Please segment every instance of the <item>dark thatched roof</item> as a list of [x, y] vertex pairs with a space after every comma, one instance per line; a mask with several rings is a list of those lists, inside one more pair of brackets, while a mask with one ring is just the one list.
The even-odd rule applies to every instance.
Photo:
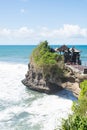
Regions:
[[63, 52], [69, 49], [66, 45], [61, 46], [59, 49], [58, 47], [58, 51]]

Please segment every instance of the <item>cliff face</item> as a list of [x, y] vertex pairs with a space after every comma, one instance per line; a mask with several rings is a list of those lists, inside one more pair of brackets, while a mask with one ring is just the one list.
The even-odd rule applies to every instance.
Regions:
[[28, 70], [26, 76], [25, 74], [25, 79], [23, 80], [22, 81], [23, 84], [33, 90], [39, 91], [40, 92], [44, 92], [50, 94], [58, 91], [62, 89], [61, 85], [62, 81], [61, 80], [58, 76], [59, 75], [55, 75], [51, 72], [46, 76], [44, 76], [44, 74], [43, 69], [36, 69], [32, 62], [31, 61], [28, 65]]

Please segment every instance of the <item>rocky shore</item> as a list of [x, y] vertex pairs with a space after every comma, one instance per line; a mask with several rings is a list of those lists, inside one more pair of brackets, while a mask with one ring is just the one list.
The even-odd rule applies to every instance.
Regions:
[[77, 97], [79, 96], [80, 90], [80, 86], [79, 88], [80, 82], [81, 82], [85, 79], [87, 79], [87, 75], [81, 73], [76, 71], [74, 68], [70, 68], [69, 66], [65, 66], [65, 69], [67, 73], [66, 72], [66, 76], [65, 79], [59, 78], [61, 77], [55, 77], [57, 76], [51, 77], [54, 75], [51, 75], [45, 79], [44, 79], [43, 75], [42, 70], [36, 70], [33, 64], [31, 63], [29, 63], [28, 66], [28, 70], [26, 76], [25, 74], [25, 79], [22, 80], [22, 83], [26, 86], [33, 90], [39, 91], [40, 92], [44, 92], [50, 94], [51, 94], [58, 91], [62, 89], [67, 89], [73, 92], [73, 94]]
[[73, 66], [71, 65], [65, 65], [65, 69], [69, 72], [66, 74], [66, 80], [63, 84], [62, 82], [62, 87], [71, 91], [72, 91], [72, 92], [78, 99], [81, 90], [80, 87], [80, 83], [85, 79], [87, 79], [87, 74], [85, 74], [81, 71], [80, 71]]
[[[38, 48], [35, 50], [31, 57], [30, 62], [28, 65], [28, 70], [26, 76], [25, 74], [25, 79], [22, 80], [22, 83], [26, 86], [33, 90], [39, 91], [40, 92], [44, 92], [48, 94], [51, 94], [56, 92], [62, 89], [67, 89], [71, 91], [72, 91], [73, 94], [78, 98], [80, 91], [80, 82], [81, 82], [85, 79], [87, 79], [87, 75], [82, 73], [82, 72], [77, 71], [76, 69], [70, 66], [64, 64], [63, 59], [64, 58], [59, 58], [61, 57], [56, 55], [58, 54], [54, 54], [51, 55], [50, 49], [48, 49], [50, 47], [47, 46], [47, 42], [43, 42], [39, 47], [40, 48], [38, 52]], [[55, 59], [55, 64], [53, 64], [53, 61], [54, 63], [53, 56], [54, 55], [56, 60]], [[49, 57], [51, 58], [47, 61], [47, 56], [49, 56], [48, 59]], [[39, 59], [42, 58], [45, 57], [46, 57], [45, 60]], [[43, 52], [45, 51], [42, 56], [42, 51], [43, 50]], [[45, 46], [45, 48], [44, 51], [43, 49], [44, 46]], [[34, 58], [34, 56], [36, 58], [36, 62]], [[49, 63], [49, 60], [51, 64], [46, 64]], [[46, 53], [46, 49], [47, 49], [47, 55]], [[41, 51], [41, 46], [42, 48], [42, 49]], [[39, 64], [37, 63], [40, 63], [40, 66]], [[43, 63], [46, 62], [45, 64]], [[37, 66], [39, 65], [39, 67]]]

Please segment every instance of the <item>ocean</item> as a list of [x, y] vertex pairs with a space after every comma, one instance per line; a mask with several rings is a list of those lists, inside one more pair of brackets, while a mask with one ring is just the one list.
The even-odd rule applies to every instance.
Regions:
[[[21, 83], [21, 80], [25, 78], [25, 75], [28, 69], [28, 65], [30, 56], [33, 50], [36, 46], [17, 46], [15, 45], [3, 46], [4, 45], [0, 46], [0, 130], [53, 130], [56, 128], [60, 129], [62, 117], [63, 118], [67, 118], [68, 114], [71, 113], [71, 109], [72, 103], [76, 99], [72, 94], [71, 92], [66, 90], [62, 90], [53, 95], [48, 95], [43, 93], [39, 93], [31, 90], [29, 89]], [[87, 65], [87, 46], [81, 46], [74, 46], [78, 49], [81, 50], [81, 57], [82, 63], [83, 65]], [[55, 48], [59, 46], [51, 46]]]

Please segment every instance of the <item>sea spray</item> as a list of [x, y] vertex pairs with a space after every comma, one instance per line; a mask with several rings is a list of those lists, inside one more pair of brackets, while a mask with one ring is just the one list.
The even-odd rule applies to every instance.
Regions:
[[23, 85], [22, 85], [21, 81], [24, 77], [24, 75], [27, 70], [27, 65], [24, 64], [14, 63], [0, 62], [0, 129], [3, 130], [46, 130], [54, 130], [57, 126], [61, 126], [61, 120], [62, 118], [66, 118], [71, 111], [72, 101], [75, 100], [71, 92], [64, 90], [59, 92], [54, 95], [49, 95], [32, 91], [27, 88]]

